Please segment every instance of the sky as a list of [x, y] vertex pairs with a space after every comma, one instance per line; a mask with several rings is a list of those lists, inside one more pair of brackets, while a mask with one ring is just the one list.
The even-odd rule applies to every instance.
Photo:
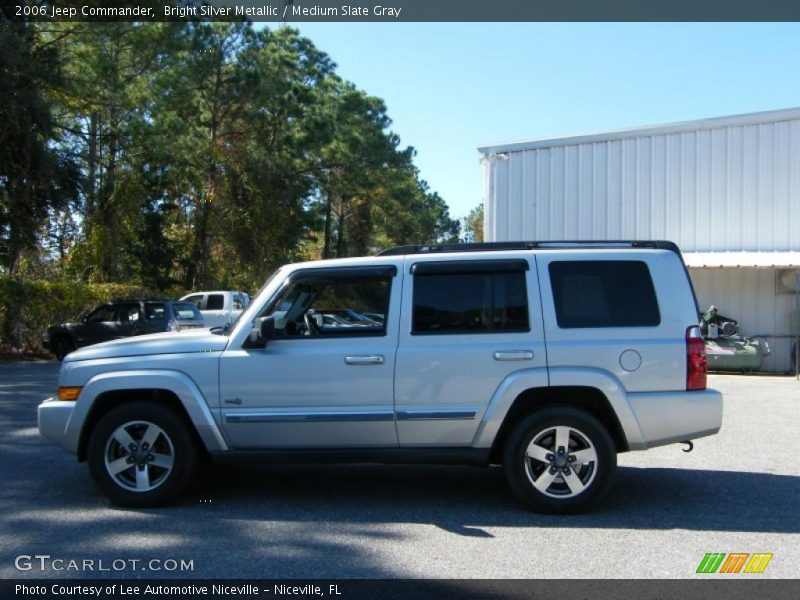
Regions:
[[448, 203], [452, 216], [460, 218], [482, 202], [482, 171], [476, 147], [486, 143], [556, 136], [800, 106], [800, 24], [690, 24], [382, 23], [310, 23], [294, 25], [337, 63], [339, 74], [369, 93], [385, 100], [394, 131], [418, 152], [416, 161], [422, 176]]

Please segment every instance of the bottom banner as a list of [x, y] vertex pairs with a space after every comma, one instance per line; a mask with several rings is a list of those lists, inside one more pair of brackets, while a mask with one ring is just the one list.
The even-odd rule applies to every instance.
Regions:
[[220, 599], [326, 598], [332, 600], [456, 599], [463, 600], [503, 598], [553, 600], [634, 598], [638, 600], [657, 600], [759, 599], [800, 597], [800, 582], [796, 580], [727, 581], [718, 579], [701, 581], [693, 580], [446, 580], [440, 579], [418, 580], [197, 580], [0, 580], [0, 598], [70, 600], [93, 598], [129, 600], [152, 600], [177, 598]]

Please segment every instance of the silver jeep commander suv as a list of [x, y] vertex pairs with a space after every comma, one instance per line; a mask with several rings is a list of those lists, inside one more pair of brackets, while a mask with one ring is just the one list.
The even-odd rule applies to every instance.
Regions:
[[618, 454], [715, 434], [721, 428], [722, 394], [706, 388], [706, 362], [693, 289], [677, 246], [666, 241], [626, 242], [519, 242], [394, 248], [377, 256], [292, 264], [278, 270], [231, 328], [149, 335], [90, 346], [68, 354], [61, 367], [57, 397], [44, 401], [38, 408], [39, 430], [85, 461], [95, 481], [115, 505], [152, 507], [176, 498], [206, 456], [213, 460], [391, 462], [502, 465], [512, 490], [527, 506], [541, 512], [578, 512], [594, 504], [609, 487]]

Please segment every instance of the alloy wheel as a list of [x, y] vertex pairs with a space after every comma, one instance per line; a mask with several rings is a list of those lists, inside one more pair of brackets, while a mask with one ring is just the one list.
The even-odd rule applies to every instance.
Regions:
[[104, 457], [106, 470], [116, 484], [125, 489], [136, 492], [148, 492], [160, 486], [169, 476], [175, 464], [175, 453], [172, 441], [163, 429], [153, 423], [146, 421], [130, 421], [116, 428], [106, 443]]
[[597, 473], [598, 459], [597, 451], [588, 436], [576, 428], [568, 426], [550, 426], [533, 435], [525, 453], [525, 471], [530, 482], [540, 493], [555, 498], [564, 499], [579, 495], [592, 483]]

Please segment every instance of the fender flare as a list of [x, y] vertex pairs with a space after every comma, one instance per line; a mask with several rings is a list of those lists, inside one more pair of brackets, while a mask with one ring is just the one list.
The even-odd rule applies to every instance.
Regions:
[[72, 452], [77, 453], [79, 444], [86, 420], [98, 397], [105, 392], [138, 389], [157, 389], [168, 390], [176, 395], [184, 408], [204, 445], [209, 452], [228, 450], [228, 446], [215, 420], [203, 395], [192, 379], [182, 372], [167, 370], [134, 370], [128, 371], [100, 373], [92, 377], [83, 388], [65, 428], [66, 439]]
[[504, 379], [493, 395], [486, 409], [471, 446], [479, 448], [487, 448], [491, 447], [504, 420], [517, 397], [526, 390], [534, 388], [561, 387], [572, 387], [576, 386], [594, 388], [604, 394], [616, 414], [630, 450], [641, 449], [645, 447], [640, 426], [628, 400], [624, 387], [613, 375], [601, 369], [585, 368], [557, 367], [528, 369], [514, 372]]

